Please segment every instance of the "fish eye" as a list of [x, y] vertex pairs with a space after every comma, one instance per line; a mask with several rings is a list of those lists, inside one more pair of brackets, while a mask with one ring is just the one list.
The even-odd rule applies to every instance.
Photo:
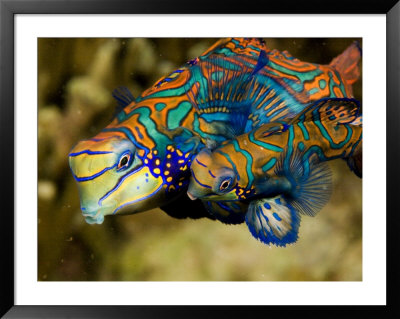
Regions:
[[129, 152], [127, 153], [122, 154], [118, 162], [117, 169], [119, 170], [124, 169], [128, 167], [131, 161], [132, 154]]
[[232, 183], [232, 179], [233, 178], [229, 177], [225, 179], [220, 183], [219, 190], [219, 191], [223, 192], [228, 190]]

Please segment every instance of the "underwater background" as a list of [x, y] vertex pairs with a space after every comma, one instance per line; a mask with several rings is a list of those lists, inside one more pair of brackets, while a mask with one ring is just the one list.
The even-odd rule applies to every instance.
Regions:
[[[303, 216], [297, 243], [285, 248], [266, 246], [252, 237], [245, 223], [238, 225], [229, 225], [206, 219], [175, 219], [156, 209], [134, 215], [106, 217], [102, 225], [87, 225], [80, 211], [78, 189], [68, 167], [68, 152], [79, 140], [93, 136], [110, 123], [116, 104], [110, 93], [118, 86], [127, 86], [135, 97], [154, 84], [157, 80], [203, 52], [217, 40], [201, 38], [120, 39], [80, 38], [40, 38], [38, 42], [38, 281], [183, 281], [362, 281], [362, 180], [355, 176], [342, 160], [331, 161], [334, 188], [330, 201], [316, 217]], [[284, 38], [280, 39], [265, 39], [268, 49], [287, 50], [295, 57], [303, 61], [327, 65], [354, 41], [359, 39]], [[362, 104], [362, 72], [361, 77], [353, 86], [354, 95]]]

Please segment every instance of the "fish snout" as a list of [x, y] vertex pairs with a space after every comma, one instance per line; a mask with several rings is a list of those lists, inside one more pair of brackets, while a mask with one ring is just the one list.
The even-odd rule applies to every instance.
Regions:
[[193, 195], [188, 191], [187, 192], [188, 197], [192, 200], [196, 200], [198, 198]]
[[82, 214], [84, 217], [86, 222], [90, 224], [102, 224], [104, 220], [104, 216], [101, 211], [102, 210], [86, 211], [86, 210], [82, 208]]

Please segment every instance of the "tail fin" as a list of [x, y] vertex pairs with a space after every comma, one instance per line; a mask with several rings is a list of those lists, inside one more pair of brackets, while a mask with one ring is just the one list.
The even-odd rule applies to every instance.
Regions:
[[344, 160], [346, 160], [349, 167], [358, 177], [362, 178], [362, 146], [360, 145], [357, 147], [360, 149], [356, 150], [356, 151], [354, 155], [346, 159]]
[[356, 41], [348, 47], [345, 51], [335, 58], [334, 58], [330, 64], [330, 66], [334, 68], [339, 72], [346, 83], [350, 86], [357, 81], [360, 75], [360, 69], [358, 65], [362, 52], [359, 43]]

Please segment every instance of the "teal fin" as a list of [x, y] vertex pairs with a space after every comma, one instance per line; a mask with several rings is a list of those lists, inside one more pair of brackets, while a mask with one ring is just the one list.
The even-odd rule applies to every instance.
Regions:
[[191, 68], [191, 74], [192, 80], [185, 85], [185, 91], [190, 101], [199, 112], [200, 114], [205, 113], [211, 113], [222, 112], [222, 108], [240, 108], [240, 101], [244, 100], [251, 80], [253, 79], [252, 72], [252, 68], [241, 61], [240, 55], [229, 58], [217, 55], [210, 55], [208, 58], [202, 61], [197, 65]]
[[271, 244], [284, 247], [297, 241], [300, 222], [300, 217], [296, 210], [281, 196], [278, 196], [273, 198], [256, 200], [250, 203], [245, 219], [248, 227], [253, 236], [269, 246]]
[[317, 121], [324, 122], [332, 124], [351, 124], [358, 123], [357, 120], [361, 119], [360, 114], [361, 109], [359, 103], [356, 99], [346, 98], [324, 98], [312, 103], [306, 107], [306, 109], [293, 119], [289, 124], [294, 124], [300, 122]]
[[204, 206], [210, 214], [210, 215], [214, 217], [218, 220], [224, 223], [229, 224], [238, 224], [243, 223], [245, 219], [245, 215], [248, 207], [248, 205], [242, 202], [236, 201], [219, 201], [221, 202], [213, 201], [203, 201]]
[[249, 114], [250, 104], [249, 97], [251, 93], [250, 88], [254, 78], [252, 72], [255, 67], [246, 64], [244, 58], [240, 55], [229, 58], [217, 55], [210, 55], [209, 57], [191, 68], [191, 79], [185, 86], [185, 91], [189, 100], [196, 110], [200, 117], [216, 126], [220, 123], [223, 127], [222, 132], [232, 138], [243, 133]]
[[311, 216], [315, 216], [317, 212], [321, 210], [325, 204], [329, 201], [332, 190], [332, 175], [328, 164], [324, 162], [318, 162], [314, 159], [303, 159], [300, 152], [297, 152], [291, 156], [289, 160], [284, 156], [278, 161], [275, 170], [275, 174], [280, 177], [284, 177], [291, 183], [290, 191], [285, 195], [288, 203], [296, 209], [300, 213]]

